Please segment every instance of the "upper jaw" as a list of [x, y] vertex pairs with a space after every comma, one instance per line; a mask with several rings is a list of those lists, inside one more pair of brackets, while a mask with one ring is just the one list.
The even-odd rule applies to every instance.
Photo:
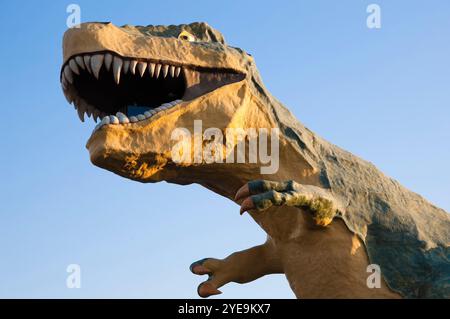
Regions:
[[170, 37], [164, 37], [139, 34], [127, 31], [127, 28], [122, 27], [118, 27], [111, 23], [93, 23], [83, 23], [76, 28], [70, 28], [65, 32], [63, 40], [63, 64], [65, 64], [72, 58], [77, 55], [88, 53], [101, 52], [113, 52], [119, 56], [140, 59], [153, 59], [160, 63], [179, 65], [194, 68], [202, 68], [223, 69], [232, 70], [236, 72], [245, 73], [245, 62], [240, 51], [222, 44], [214, 43], [194, 43], [183, 41]]

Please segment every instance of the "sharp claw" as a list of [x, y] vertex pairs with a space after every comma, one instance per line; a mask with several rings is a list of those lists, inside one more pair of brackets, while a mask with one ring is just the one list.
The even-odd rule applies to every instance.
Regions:
[[248, 185], [249, 184], [245, 184], [238, 190], [235, 196], [235, 201], [237, 201], [243, 198], [245, 198], [249, 196], [250, 195], [250, 191]]
[[210, 297], [208, 296], [215, 295], [223, 293], [217, 289], [212, 283], [208, 282], [201, 283], [198, 287], [197, 291], [199, 296], [203, 298]]
[[241, 215], [245, 212], [255, 208], [255, 206], [251, 197], [247, 197], [242, 203], [241, 205], [240, 212]]

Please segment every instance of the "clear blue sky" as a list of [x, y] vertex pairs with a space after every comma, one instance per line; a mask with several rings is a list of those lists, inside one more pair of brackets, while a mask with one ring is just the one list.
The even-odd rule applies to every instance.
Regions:
[[[0, 172], [0, 297], [157, 297], [196, 298], [196, 287], [204, 278], [194, 276], [187, 270], [191, 262], [204, 257], [221, 257], [263, 242], [266, 234], [247, 216], [239, 217], [238, 206], [198, 186], [183, 187], [166, 183], [142, 184], [129, 181], [91, 165], [85, 145], [94, 123], [82, 124], [64, 99], [59, 84], [59, 73], [62, 56], [61, 45], [69, 1], [3, 1], [0, 9], [1, 37], [0, 105], [2, 114]], [[222, 31], [230, 45], [241, 47], [254, 56], [265, 83], [271, 92], [294, 112], [300, 121], [328, 140], [374, 163], [383, 171], [444, 209], [450, 211], [450, 75], [450, 2], [445, 0], [421, 1], [272, 1], [268, 3], [257, 1], [111, 1], [73, 1], [81, 6], [82, 21], [111, 21], [115, 24], [174, 24], [205, 21]], [[223, 288], [223, 297], [294, 297], [284, 277], [277, 274], [246, 285], [231, 284]], [[373, 2], [379, 3], [382, 10], [382, 29], [370, 31], [366, 26], [366, 6]], [[68, 289], [65, 285], [67, 264], [80, 263], [82, 270], [82, 289]]]

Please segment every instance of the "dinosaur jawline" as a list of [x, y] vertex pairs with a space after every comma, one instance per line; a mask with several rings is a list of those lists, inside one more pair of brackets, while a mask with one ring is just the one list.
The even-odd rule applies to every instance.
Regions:
[[194, 99], [227, 84], [239, 81], [245, 77], [243, 74], [228, 70], [212, 69], [201, 69], [193, 67], [140, 59], [124, 58], [108, 52], [107, 53], [85, 54], [74, 56], [62, 67], [61, 80], [64, 93], [69, 103], [73, 101], [81, 121], [84, 121], [84, 112], [88, 117], [92, 115], [95, 122], [99, 118], [109, 117], [106, 124], [117, 122], [123, 124], [144, 120], [165, 109], [175, 106], [181, 102]]

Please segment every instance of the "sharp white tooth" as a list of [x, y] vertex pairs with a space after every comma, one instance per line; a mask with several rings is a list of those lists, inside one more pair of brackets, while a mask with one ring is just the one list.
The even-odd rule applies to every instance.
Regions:
[[142, 77], [146, 69], [147, 65], [147, 63], [145, 62], [138, 62], [137, 66], [140, 76]]
[[136, 66], [138, 62], [139, 61], [133, 60], [131, 61], [130, 62], [130, 70], [131, 74], [133, 74], [134, 76], [135, 72]]
[[102, 119], [100, 124], [103, 125], [111, 124], [110, 123], [110, 117], [108, 116], [104, 116], [106, 117], [102, 117], [104, 118]]
[[98, 119], [100, 114], [99, 110], [95, 109], [93, 112], [93, 119], [96, 123]]
[[148, 66], [148, 70], [151, 77], [153, 77], [153, 76], [155, 69], [155, 64], [153, 63], [149, 63]]
[[150, 118], [153, 114], [151, 112], [147, 111], [145, 111], [144, 114], [146, 118]]
[[154, 74], [155, 78], [158, 78], [160, 73], [161, 67], [162, 67], [161, 64], [157, 64], [155, 68], [155, 72]]
[[148, 111], [153, 115], [157, 113], [157, 111], [153, 110]]
[[63, 91], [63, 93], [65, 97], [69, 104], [71, 104], [73, 101], [73, 99], [69, 92], [65, 91]]
[[71, 59], [69, 62], [69, 66], [72, 71], [78, 75], [80, 74], [80, 72], [77, 64], [74, 59]]
[[170, 108], [172, 105], [169, 103], [165, 103], [161, 105], [160, 108], [165, 109]]
[[97, 80], [99, 77], [99, 73], [103, 63], [104, 57], [102, 54], [96, 54], [91, 57], [91, 69], [93, 73]]
[[140, 121], [147, 119], [146, 118], [143, 114], [139, 114], [138, 116], [137, 114], [137, 119]]
[[72, 85], [73, 83], [73, 74], [70, 68], [66, 65], [63, 72], [64, 72], [65, 77]]
[[178, 104], [184, 101], [182, 99], [178, 99], [173, 102], [176, 102]]
[[92, 116], [92, 119], [94, 119], [94, 117], [97, 111], [97, 109], [93, 106], [86, 103], [87, 111], [88, 116]]
[[163, 110], [161, 107], [161, 106], [154, 109], [155, 113], [157, 113]]
[[90, 68], [90, 63], [91, 57], [89, 55], [85, 55], [83, 58], [84, 63], [86, 67], [86, 70], [90, 73], [92, 73], [91, 66]]
[[76, 56], [75, 59], [76, 62], [81, 69], [85, 70], [85, 65], [82, 57], [80, 56]]
[[81, 105], [77, 105], [77, 112], [79, 117], [82, 122], [84, 122], [84, 111]]
[[133, 116], [129, 117], [130, 122], [133, 123], [138, 122], [138, 121], [137, 117]]
[[67, 80], [65, 79], [64, 72], [61, 77], [61, 85], [63, 89], [63, 90], [67, 90]]
[[180, 102], [176, 102], [180, 100], [176, 100], [171, 102], [170, 101], [171, 106], [174, 106], [178, 104]]
[[175, 66], [170, 66], [170, 73], [171, 77], [175, 77]]
[[92, 115], [92, 111], [89, 105], [85, 104], [86, 111], [87, 117], [90, 117]]
[[125, 60], [123, 63], [123, 66], [122, 71], [124, 75], [128, 73], [130, 66], [130, 62], [129, 60]]
[[113, 61], [113, 71], [114, 77], [116, 84], [119, 84], [121, 71], [123, 63], [123, 62], [121, 58], [115, 56]]
[[109, 71], [111, 66], [112, 60], [113, 62], [113, 57], [110, 53], [106, 53], [104, 56], [104, 63], [107, 71]]
[[118, 118], [116, 116], [112, 115], [108, 116], [110, 117], [110, 124], [118, 124], [120, 123]]
[[176, 67], [175, 72], [175, 76], [178, 77], [179, 76], [181, 71], [181, 67]]
[[163, 73], [163, 77], [165, 78], [166, 77], [168, 73], [169, 65], [163, 65], [162, 69]]
[[119, 120], [120, 123], [123, 124], [129, 123], [129, 121], [128, 117], [124, 114], [120, 112], [116, 112], [118, 113], [116, 115]]

